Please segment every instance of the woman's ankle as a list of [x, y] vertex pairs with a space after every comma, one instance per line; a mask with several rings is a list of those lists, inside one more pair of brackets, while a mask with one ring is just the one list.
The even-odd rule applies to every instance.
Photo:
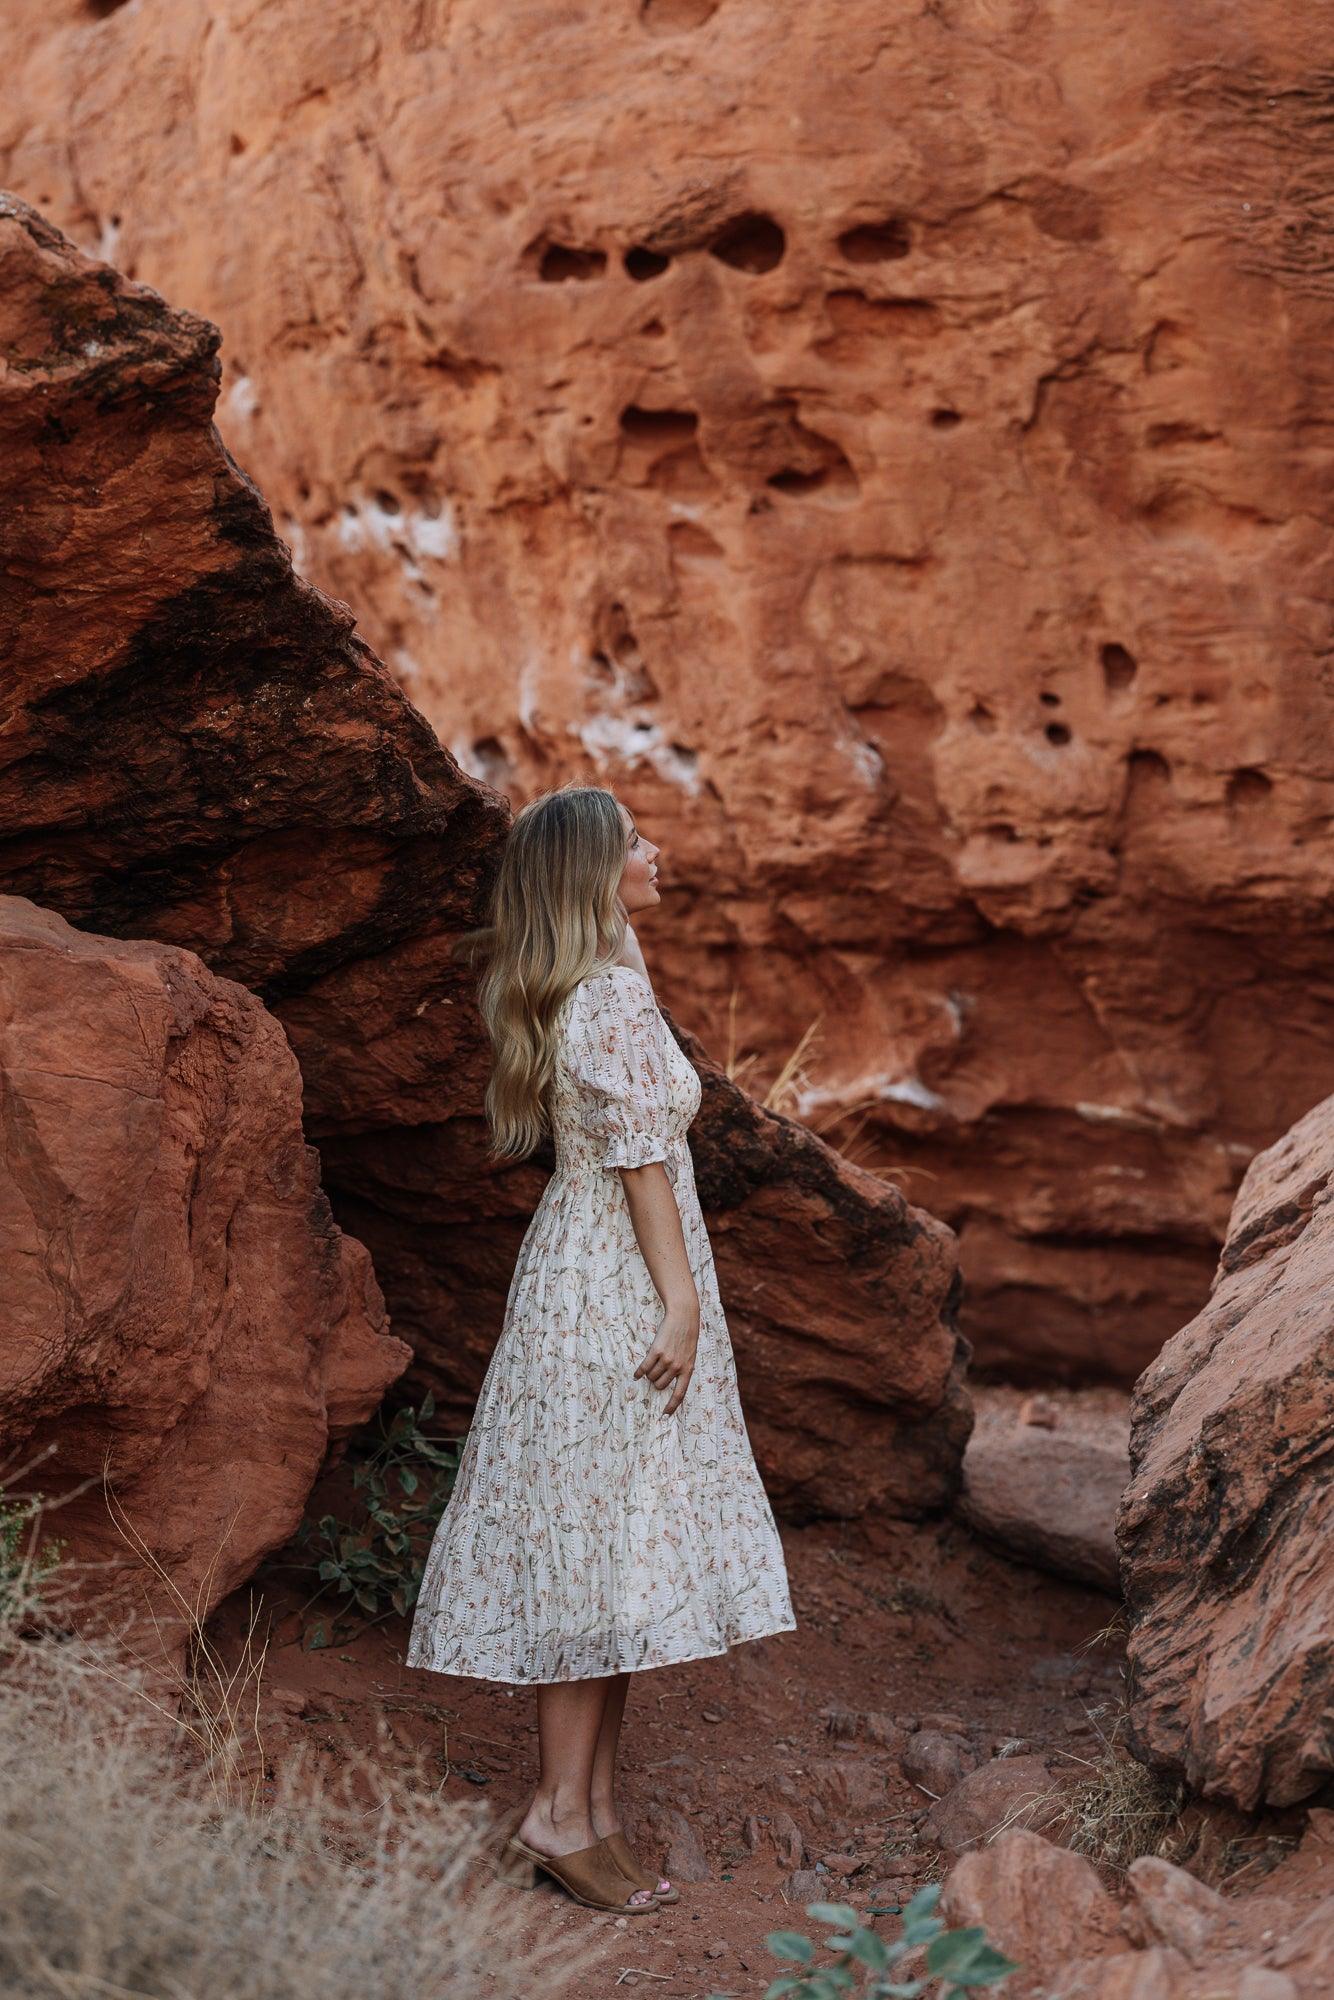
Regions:
[[532, 1840], [536, 1835], [546, 1836], [561, 1851], [572, 1851], [602, 1836], [592, 1824], [587, 1798], [576, 1799], [560, 1793], [539, 1793], [535, 1794], [520, 1823], [520, 1836]]

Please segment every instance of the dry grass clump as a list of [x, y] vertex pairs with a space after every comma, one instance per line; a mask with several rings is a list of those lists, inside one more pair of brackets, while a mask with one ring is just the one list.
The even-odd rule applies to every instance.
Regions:
[[812, 1082], [805, 1066], [818, 1048], [823, 1017], [819, 1014], [811, 1021], [771, 1081], [760, 1092], [756, 1071], [760, 1058], [756, 1050], [740, 1055], [737, 1049], [736, 1014], [738, 990], [734, 985], [729, 998], [727, 1047], [722, 1067], [728, 1078], [752, 1094], [763, 1107], [797, 1117], [803, 1093]]
[[368, 1759], [335, 1786], [297, 1763], [276, 1772], [271, 1800], [259, 1810], [220, 1785], [199, 1745], [197, 1713], [178, 1725], [168, 1715], [161, 1688], [107, 1636], [74, 1633], [59, 1608], [59, 1582], [20, 1566], [0, 1593], [0, 1993], [8, 2000], [160, 2000], [367, 2000], [508, 2000], [508, 1996], [555, 1995], [578, 1964], [567, 1942], [540, 1944], [525, 1933], [536, 1904], [499, 1887], [477, 1860], [485, 1819], [413, 1782], [390, 1784]]
[[819, 1088], [812, 1067], [822, 1051], [823, 1014], [815, 1015], [770, 1081], [762, 1084], [757, 1071], [759, 1052], [737, 1053], [736, 1013], [739, 990], [734, 985], [729, 999], [727, 1044], [722, 1066], [725, 1074], [765, 1108], [784, 1114], [803, 1124], [852, 1163], [876, 1177], [898, 1187], [911, 1180], [933, 1180], [938, 1177], [928, 1169], [900, 1162], [888, 1165], [875, 1157], [878, 1143], [874, 1135], [862, 1136], [868, 1120], [883, 1109], [883, 1098], [874, 1093], [847, 1102], [821, 1103]]
[[1089, 1859], [1100, 1871], [1118, 1880], [1133, 1860], [1146, 1854], [1175, 1858], [1176, 1837], [1185, 1796], [1184, 1786], [1155, 1772], [1130, 1755], [1121, 1740], [1129, 1710], [1109, 1707], [1087, 1711], [1101, 1742], [1096, 1757], [1077, 1760], [1085, 1766], [1085, 1775], [1075, 1783], [1023, 1798], [990, 1837], [994, 1838], [1011, 1825], [1036, 1825], [1049, 1838]]

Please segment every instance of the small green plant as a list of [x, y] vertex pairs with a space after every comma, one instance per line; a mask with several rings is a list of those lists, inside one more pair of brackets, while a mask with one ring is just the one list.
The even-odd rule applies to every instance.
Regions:
[[[862, 2000], [908, 2000], [939, 1985], [940, 2000], [951, 2000], [973, 1988], [994, 1985], [1019, 1967], [988, 1943], [980, 1926], [948, 1931], [933, 1913], [941, 1890], [934, 1882], [920, 1889], [902, 1911], [902, 1935], [891, 1943], [866, 1926], [858, 1912], [849, 1905], [819, 1902], [806, 1905], [806, 1914], [833, 1929], [820, 1945], [800, 1931], [770, 1932], [766, 1941], [771, 1954], [801, 1969], [776, 1978], [766, 1990], [765, 2000], [837, 2000], [855, 1990]], [[893, 1976], [902, 1958], [925, 1945], [925, 1974], [901, 1980]], [[840, 1954], [832, 1963], [817, 1967], [814, 1959], [819, 1948]], [[867, 1915], [886, 1914], [886, 1910], [873, 1905]]]
[[[359, 1517], [346, 1523], [331, 1513], [302, 1522], [292, 1544], [302, 1554], [288, 1566], [316, 1571], [322, 1585], [317, 1597], [330, 1587], [339, 1594], [339, 1613], [356, 1609], [372, 1619], [410, 1612], [417, 1599], [430, 1537], [450, 1495], [461, 1454], [462, 1439], [437, 1440], [422, 1429], [435, 1414], [434, 1398], [428, 1391], [419, 1407], [401, 1406], [387, 1422], [383, 1413], [349, 1444], [353, 1490], [365, 1497]], [[325, 1646], [333, 1642], [329, 1627], [319, 1620], [306, 1638], [309, 1647]]]
[[0, 1621], [13, 1618], [22, 1606], [30, 1606], [40, 1595], [41, 1582], [58, 1564], [66, 1544], [63, 1540], [49, 1539], [39, 1546], [37, 1540], [37, 1526], [44, 1504], [43, 1496], [38, 1494], [23, 1500], [0, 1499]]

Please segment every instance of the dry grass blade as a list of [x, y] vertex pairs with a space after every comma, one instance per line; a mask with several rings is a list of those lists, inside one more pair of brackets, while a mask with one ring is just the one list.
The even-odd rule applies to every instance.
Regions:
[[[193, 1742], [204, 1777], [217, 1798], [254, 1809], [262, 1799], [266, 1764], [261, 1729], [261, 1693], [267, 1650], [267, 1634], [258, 1642], [259, 1611], [253, 1600], [239, 1654], [234, 1664], [226, 1661], [207, 1635], [206, 1620], [216, 1593], [213, 1580], [227, 1540], [224, 1534], [192, 1596], [188, 1598], [131, 1521], [110, 1486], [104, 1468], [104, 1490], [109, 1516], [121, 1537], [153, 1581], [144, 1598], [157, 1643], [149, 1659], [123, 1635], [120, 1649], [138, 1672], [137, 1688], [163, 1718], [179, 1726]], [[165, 1628], [158, 1604], [170, 1606], [171, 1624]]]
[[729, 1079], [750, 1091], [765, 1108], [797, 1117], [803, 1093], [810, 1087], [810, 1080], [805, 1066], [818, 1047], [823, 1015], [818, 1015], [811, 1021], [762, 1093], [753, 1079], [760, 1059], [755, 1051], [738, 1056], [736, 1042], [736, 1010], [738, 991], [734, 985], [729, 999], [727, 1045], [723, 1068]]
[[[883, 1109], [884, 1099], [874, 1093], [849, 1102], [821, 1103], [808, 1066], [819, 1050], [823, 1014], [817, 1015], [809, 1024], [771, 1081], [763, 1087], [756, 1078], [761, 1059], [756, 1051], [738, 1055], [736, 1041], [736, 1013], [738, 989], [734, 986], [729, 997], [727, 1043], [723, 1067], [730, 1080], [749, 1091], [763, 1106], [799, 1120], [856, 1166], [899, 1188], [912, 1181], [934, 1181], [940, 1177], [929, 1169], [900, 1162], [889, 1164], [874, 1159], [874, 1137], [862, 1138], [869, 1117]], [[814, 1096], [817, 1100], [815, 1108], [806, 1108]]]

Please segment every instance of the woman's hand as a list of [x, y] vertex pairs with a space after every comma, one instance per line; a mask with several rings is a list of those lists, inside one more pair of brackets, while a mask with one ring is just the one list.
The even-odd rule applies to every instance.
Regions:
[[634, 1372], [634, 1380], [645, 1376], [655, 1388], [672, 1390], [666, 1414], [674, 1414], [685, 1394], [693, 1371], [700, 1327], [700, 1304], [697, 1282], [691, 1268], [680, 1215], [672, 1183], [664, 1162], [650, 1162], [640, 1167], [620, 1169], [634, 1233], [659, 1299], [663, 1302], [663, 1314], [652, 1347]]
[[696, 1293], [680, 1301], [674, 1300], [666, 1306], [654, 1343], [635, 1371], [635, 1379], [647, 1378], [655, 1389], [672, 1388], [665, 1414], [671, 1416], [683, 1401], [693, 1375], [700, 1327], [700, 1307]]

